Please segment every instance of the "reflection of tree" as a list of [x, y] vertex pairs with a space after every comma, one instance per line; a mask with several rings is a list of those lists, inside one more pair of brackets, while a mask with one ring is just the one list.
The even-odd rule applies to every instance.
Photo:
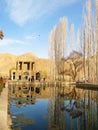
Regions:
[[49, 104], [49, 130], [65, 130], [64, 117], [64, 97], [60, 95], [63, 95], [64, 89], [60, 84], [55, 84], [57, 85], [53, 85], [51, 88], [50, 86], [51, 96]]
[[66, 95], [71, 98], [71, 99], [76, 98], [77, 94], [74, 86], [71, 91], [65, 94]]
[[[79, 129], [88, 130], [88, 129], [91, 130], [95, 128], [95, 130], [97, 130], [98, 128], [97, 121], [98, 123], [98, 117], [97, 115], [98, 111], [98, 107], [97, 109], [98, 103], [96, 101], [97, 97], [98, 99], [98, 94], [96, 97], [96, 95], [98, 92], [96, 91], [92, 92], [94, 91], [79, 89], [78, 89], [74, 87], [73, 86], [72, 90], [71, 90], [68, 92], [64, 94], [65, 98], [65, 112], [69, 114], [71, 122], [70, 121], [70, 126], [72, 122], [73, 127], [75, 125], [74, 122], [74, 120], [77, 120], [77, 124], [76, 124]], [[82, 123], [81, 129], [78, 123], [80, 122], [81, 119], [81, 125]]]
[[[31, 119], [27, 118], [26, 117], [25, 118], [23, 114], [21, 114], [17, 116], [14, 116], [16, 118], [14, 120], [15, 125], [14, 125], [14, 130], [18, 130], [21, 129], [22, 126], [24, 126], [24, 125], [30, 125], [30, 124], [34, 124], [35, 123], [34, 120], [31, 120]], [[13, 116], [12, 117], [13, 117]]]
[[68, 103], [65, 107], [65, 111], [69, 112], [71, 117], [74, 118], [76, 118], [82, 115], [82, 111], [81, 108], [83, 104], [84, 103], [80, 103], [79, 101], [79, 97], [80, 98], [77, 93], [75, 87], [73, 87], [71, 91], [65, 94], [65, 97], [66, 95], [69, 100], [69, 105]]

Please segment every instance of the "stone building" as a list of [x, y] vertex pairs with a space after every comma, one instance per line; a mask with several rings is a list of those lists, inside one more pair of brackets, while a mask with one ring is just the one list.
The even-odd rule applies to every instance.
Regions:
[[16, 64], [16, 68], [12, 69], [11, 68], [10, 75], [11, 80], [26, 80], [31, 81], [36, 80], [40, 80], [40, 72], [34, 71], [36, 70], [35, 67], [35, 62], [28, 60], [30, 61], [24, 60], [17, 60]]

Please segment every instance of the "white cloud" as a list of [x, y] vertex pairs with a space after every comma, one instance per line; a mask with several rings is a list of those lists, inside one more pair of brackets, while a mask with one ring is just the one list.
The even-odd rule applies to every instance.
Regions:
[[79, 2], [79, 0], [6, 0], [7, 3], [7, 7], [10, 18], [16, 23], [20, 25], [21, 25], [25, 24], [28, 20], [32, 19], [33, 20], [37, 19], [45, 15], [47, 15], [51, 13], [55, 10], [63, 6], [67, 6], [76, 2]]
[[0, 45], [4, 45], [15, 44], [23, 44], [24, 42], [20, 40], [10, 39], [2, 39], [4, 40], [0, 40]]

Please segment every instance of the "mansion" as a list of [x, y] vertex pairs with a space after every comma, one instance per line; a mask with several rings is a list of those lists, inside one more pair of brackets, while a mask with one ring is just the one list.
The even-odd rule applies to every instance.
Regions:
[[31, 81], [36, 80], [40, 80], [40, 72], [38, 72], [36, 71], [35, 73], [35, 62], [31, 61], [19, 60], [16, 62], [16, 68], [10, 70], [10, 79], [13, 80], [26, 80]]

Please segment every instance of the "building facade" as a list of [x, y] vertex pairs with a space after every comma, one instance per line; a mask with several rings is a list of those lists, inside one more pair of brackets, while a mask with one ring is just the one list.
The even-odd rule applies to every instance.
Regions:
[[40, 72], [35, 71], [35, 63], [33, 61], [29, 61], [19, 60], [16, 62], [16, 68], [10, 70], [10, 79], [13, 80], [28, 80], [29, 81], [40, 80]]

